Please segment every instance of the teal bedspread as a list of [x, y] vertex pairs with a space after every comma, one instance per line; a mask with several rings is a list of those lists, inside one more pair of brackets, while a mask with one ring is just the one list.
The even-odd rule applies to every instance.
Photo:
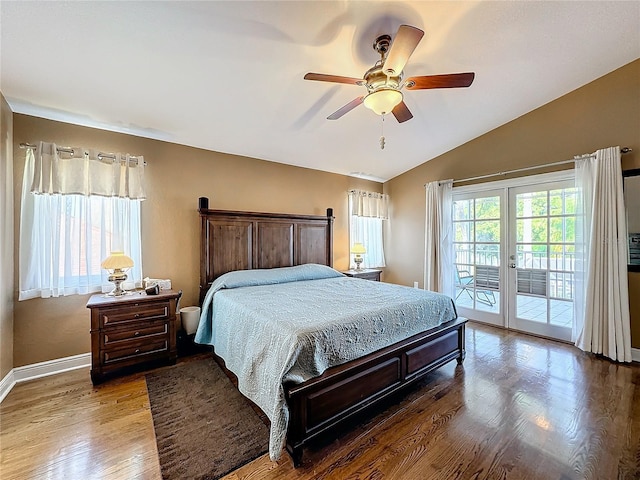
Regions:
[[320, 265], [302, 265], [277, 269], [236, 271], [221, 276], [212, 285], [203, 302], [201, 318], [195, 338], [196, 342], [214, 346], [216, 354], [223, 358], [227, 366], [238, 378], [238, 389], [261, 408], [271, 421], [270, 458], [277, 461], [283, 449], [289, 417], [283, 386], [285, 382], [300, 383], [323, 373], [326, 369], [363, 356], [457, 317], [452, 299], [441, 294], [402, 286], [347, 277], [328, 267]]

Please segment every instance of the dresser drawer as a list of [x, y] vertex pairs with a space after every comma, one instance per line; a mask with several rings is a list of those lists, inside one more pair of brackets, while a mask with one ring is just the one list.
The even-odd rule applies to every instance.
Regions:
[[104, 365], [136, 357], [140, 357], [147, 356], [152, 354], [161, 353], [168, 351], [169, 346], [166, 338], [161, 337], [153, 340], [147, 339], [145, 342], [131, 341], [117, 348], [108, 348], [103, 351], [103, 358], [102, 360]]
[[124, 328], [110, 328], [105, 330], [102, 336], [102, 347], [107, 348], [112, 346], [116, 346], [124, 342], [139, 339], [146, 339], [153, 336], [158, 335], [166, 336], [168, 333], [169, 326], [167, 322], [143, 323], [138, 322], [135, 324], [131, 324]]
[[138, 320], [156, 320], [169, 318], [169, 302], [159, 302], [151, 304], [139, 304], [135, 303], [127, 306], [123, 306], [116, 308], [105, 308], [100, 310], [100, 320], [101, 326], [115, 325]]

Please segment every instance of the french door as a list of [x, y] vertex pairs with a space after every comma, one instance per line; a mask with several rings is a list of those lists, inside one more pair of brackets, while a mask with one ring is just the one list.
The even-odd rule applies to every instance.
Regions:
[[509, 235], [508, 284], [510, 288], [508, 311], [508, 327], [567, 341], [571, 340], [575, 275], [576, 191], [573, 180], [513, 188], [509, 189]]
[[453, 204], [455, 299], [459, 313], [470, 319], [566, 341], [570, 340], [573, 320], [576, 194], [572, 173], [548, 174], [528, 178], [454, 189]]
[[504, 254], [504, 232], [506, 227], [504, 214], [505, 194], [503, 190], [490, 190], [481, 192], [476, 192], [454, 195], [453, 205], [455, 298], [457, 308], [463, 316], [499, 326], [505, 325], [504, 319], [503, 298], [505, 293], [503, 276]]

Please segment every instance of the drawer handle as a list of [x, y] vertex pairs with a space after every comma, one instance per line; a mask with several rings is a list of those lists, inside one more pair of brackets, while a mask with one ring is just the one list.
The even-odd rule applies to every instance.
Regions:
[[135, 317], [136, 319], [140, 317], [140, 314], [139, 313], [135, 313], [134, 315], [134, 319]]
[[136, 337], [140, 335], [140, 333], [141, 332], [137, 331], [134, 333], [134, 337]]
[[140, 349], [136, 349], [134, 353], [136, 354], [140, 352]]

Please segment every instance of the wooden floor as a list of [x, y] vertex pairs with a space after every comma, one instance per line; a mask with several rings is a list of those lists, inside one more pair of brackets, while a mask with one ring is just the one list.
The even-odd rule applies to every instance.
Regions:
[[[224, 478], [229, 479], [545, 479], [640, 479], [640, 365], [620, 365], [579, 352], [571, 346], [471, 323], [467, 331], [467, 355], [463, 368], [452, 363], [437, 371], [384, 413], [365, 420], [335, 439], [327, 439], [305, 450], [304, 464], [295, 470], [287, 456], [275, 464], [265, 455]], [[87, 368], [16, 385], [0, 406], [0, 479], [160, 479], [160, 472], [144, 375], [140, 374], [112, 381], [96, 388], [91, 385]]]

